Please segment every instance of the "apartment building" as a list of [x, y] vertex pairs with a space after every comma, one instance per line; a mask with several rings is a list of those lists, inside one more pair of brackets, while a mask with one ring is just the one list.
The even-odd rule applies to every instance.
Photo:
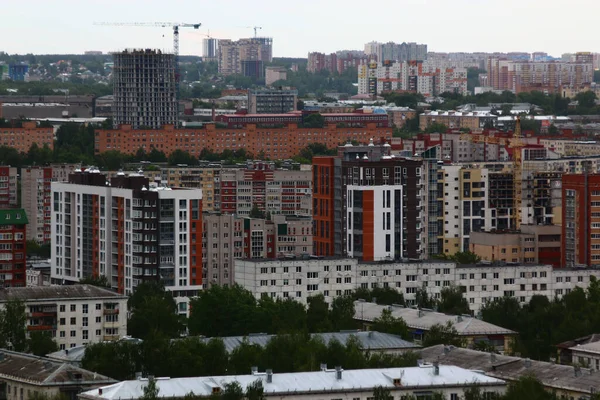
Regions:
[[294, 89], [250, 89], [248, 92], [248, 112], [251, 114], [282, 114], [297, 110], [297, 104], [298, 92]]
[[[350, 393], [355, 400], [362, 400], [373, 397], [373, 393], [379, 388], [387, 390], [393, 398], [425, 397], [423, 393], [430, 397], [432, 393], [440, 393], [443, 398], [455, 399], [462, 398], [466, 390], [476, 384], [487, 399], [505, 394], [507, 384], [503, 380], [489, 377], [477, 372], [448, 365], [430, 364], [421, 363], [418, 367], [343, 370], [341, 365], [329, 370], [324, 364], [319, 371], [286, 373], [275, 373], [270, 369], [264, 372], [253, 371], [248, 375], [178, 378], [162, 378], [156, 380], [156, 388], [164, 397], [181, 398], [190, 393], [207, 398], [223, 392], [229, 385], [238, 384], [243, 390], [258, 381], [264, 389], [263, 397], [267, 400], [276, 400], [296, 399], [315, 400], [325, 398], [343, 398]], [[148, 383], [147, 378], [140, 378], [86, 391], [78, 396], [83, 400], [106, 400], [120, 398], [126, 398], [132, 400], [142, 399]]]
[[555, 267], [561, 267], [561, 225], [521, 225], [521, 232], [505, 232], [501, 231], [481, 232], [472, 232], [468, 250], [479, 256], [482, 260], [491, 262], [498, 261], [520, 263], [550, 264]]
[[4, 308], [7, 302], [11, 300], [19, 300], [24, 303], [26, 312], [26, 326], [27, 332], [50, 332], [61, 350], [98, 342], [117, 340], [127, 334], [127, 297], [106, 289], [90, 285], [73, 285], [71, 286], [57, 286], [9, 288], [0, 292], [0, 307]]
[[358, 66], [358, 93], [373, 96], [392, 91], [407, 91], [420, 93], [427, 97], [436, 96], [445, 92], [467, 93], [466, 68], [457, 68], [448, 65], [442, 68], [424, 61], [392, 62], [388, 61], [380, 62], [371, 61]]
[[600, 266], [600, 174], [563, 174], [562, 179], [562, 193], [563, 197], [562, 220], [562, 265], [569, 267], [580, 266]]
[[360, 262], [356, 259], [331, 257], [313, 257], [309, 258], [255, 260], [245, 259], [234, 261], [235, 282], [251, 292], [258, 299], [264, 295], [276, 298], [292, 298], [304, 304], [310, 296], [322, 294], [329, 304], [337, 296], [348, 294], [359, 288], [391, 287], [402, 293], [407, 305], [415, 305], [417, 290], [424, 288], [430, 296], [439, 300], [443, 287], [460, 286], [472, 312], [476, 314], [486, 302], [506, 296], [514, 297], [522, 304], [529, 302], [533, 295], [543, 295], [550, 299], [563, 296], [577, 287], [585, 289], [589, 286], [591, 276], [600, 277], [600, 270], [588, 268], [554, 268], [550, 265], [491, 262], [474, 265], [458, 265], [452, 262], [433, 261], [394, 261]]
[[220, 39], [218, 47], [218, 72], [223, 75], [243, 74], [243, 62], [262, 61], [263, 65], [272, 61], [272, 38], [257, 38], [246, 38], [235, 41], [228, 39]]
[[22, 287], [26, 286], [26, 247], [27, 243], [26, 226], [28, 222], [27, 216], [23, 209], [0, 209], [0, 285], [3, 287]]
[[283, 67], [271, 66], [273, 67], [266, 67], [265, 72], [265, 85], [269, 86], [278, 81], [287, 79], [287, 68]]
[[254, 161], [248, 162], [245, 169], [223, 169], [220, 173], [220, 209], [222, 213], [230, 213], [248, 217], [254, 205], [261, 211], [274, 215], [280, 214], [287, 215], [311, 215], [312, 211], [311, 192], [311, 170], [288, 170], [276, 169], [273, 162]]
[[[344, 256], [355, 244], [349, 244], [348, 240], [355, 243], [363, 239], [347, 231], [356, 221], [349, 222], [355, 212], [357, 216], [362, 212], [365, 226], [373, 226], [372, 236], [369, 241], [379, 238], [387, 238], [387, 234], [391, 234], [387, 227], [387, 215], [385, 229], [379, 219], [387, 210], [388, 199], [386, 191], [385, 211], [380, 208], [383, 204], [381, 189], [394, 191], [394, 200], [393, 207], [390, 196], [389, 208], [395, 213], [394, 221], [401, 227], [401, 232], [395, 237], [400, 241], [395, 244], [393, 254], [388, 255], [393, 259], [404, 257], [413, 258], [422, 258], [426, 256], [427, 240], [423, 234], [426, 219], [422, 206], [427, 200], [428, 191], [424, 190], [423, 173], [424, 165], [422, 160], [406, 159], [392, 156], [390, 144], [376, 144], [372, 141], [366, 146], [354, 146], [349, 143], [338, 149], [338, 156], [322, 157], [313, 157], [313, 218], [315, 222], [314, 237], [314, 254], [321, 256]], [[374, 198], [377, 191], [378, 204], [369, 204], [370, 209], [363, 209], [360, 204], [349, 203], [349, 190], [356, 199], [362, 198], [355, 194], [366, 188], [368, 194], [362, 193], [363, 198], [370, 199]], [[361, 258], [373, 260], [380, 256], [387, 257], [388, 252], [370, 254], [352, 250], [357, 255], [362, 254]]]
[[180, 312], [186, 313], [188, 298], [196, 293], [202, 286], [202, 250], [201, 246], [202, 228], [202, 190], [159, 187], [152, 185], [142, 174], [122, 175], [113, 178], [107, 183], [106, 176], [91, 168], [83, 172], [77, 171], [69, 176], [69, 182], [52, 182], [52, 281], [60, 283], [75, 283], [85, 277], [106, 276], [112, 288], [123, 294], [130, 295], [139, 283], [148, 280], [160, 280], [176, 299]]
[[0, 166], [0, 208], [12, 208], [18, 206], [18, 186], [17, 182], [18, 178], [18, 170], [16, 167], [4, 166]]
[[309, 52], [308, 54], [307, 71], [313, 73], [324, 70], [328, 70], [331, 74], [337, 72], [337, 53], [326, 54], [317, 52]]
[[20, 153], [27, 153], [32, 145], [35, 144], [40, 148], [46, 146], [51, 149], [53, 149], [54, 141], [54, 129], [52, 126], [48, 127], [41, 127], [34, 121], [24, 121], [18, 126], [10, 126], [0, 127], [0, 146], [5, 146], [14, 148]]
[[364, 53], [369, 56], [375, 56], [376, 60], [377, 61], [382, 63], [386, 61], [396, 62], [417, 61], [422, 61], [428, 59], [427, 44], [419, 44], [412, 42], [396, 43], [392, 42], [382, 43], [373, 41], [364, 45]]
[[509, 90], [515, 93], [525, 92], [535, 90], [550, 93], [559, 92], [561, 86], [573, 86], [578, 87], [593, 82], [593, 67], [592, 62], [577, 61], [573, 62], [551, 61], [520, 61], [491, 57], [487, 61], [487, 72], [490, 86], [497, 90]]
[[469, 112], [447, 111], [427, 111], [419, 115], [419, 127], [422, 131], [428, 129], [433, 123], [442, 124], [451, 129], [463, 129], [476, 130], [493, 127], [497, 125], [497, 116], [489, 112]]
[[211, 212], [220, 210], [220, 173], [223, 168], [220, 164], [206, 165], [207, 166], [193, 167], [170, 167], [161, 169], [161, 181], [171, 187], [194, 188], [202, 189], [203, 201], [203, 212]]
[[[364, 120], [372, 118], [375, 122], [362, 122], [356, 125], [338, 126], [341, 122], [333, 121], [322, 128], [305, 128], [298, 126], [298, 123], [272, 122], [266, 127], [250, 121], [247, 125], [240, 127], [217, 128], [214, 124], [208, 124], [200, 129], [176, 129], [172, 124], [156, 130], [134, 129], [130, 126], [124, 126], [116, 130], [95, 130], [95, 153], [99, 154], [111, 150], [117, 150], [126, 154], [134, 154], [141, 148], [148, 152], [155, 148], [169, 155], [178, 148], [198, 157], [204, 149], [220, 153], [227, 149], [232, 150], [244, 149], [254, 155], [264, 154], [264, 157], [274, 160], [292, 158], [310, 143], [320, 143], [332, 148], [349, 141], [365, 143], [371, 138], [383, 138], [389, 142], [392, 137], [392, 128], [387, 126], [387, 115], [368, 115], [360, 117]], [[272, 118], [285, 118], [287, 114], [274, 117]], [[377, 122], [382, 116], [385, 122]], [[283, 124], [284, 128], [273, 124]]]
[[279, 257], [300, 256], [307, 254], [312, 254], [312, 218], [308, 216], [294, 216], [274, 215], [271, 220], [243, 217], [231, 214], [203, 214], [203, 239], [202, 244], [203, 252], [202, 256], [203, 264], [203, 288], [213, 284], [224, 285], [232, 285], [234, 281], [233, 263], [235, 259], [248, 258], [254, 259]]
[[73, 164], [59, 164], [46, 167], [38, 167], [34, 166], [21, 168], [21, 204], [27, 215], [29, 222], [27, 225], [27, 236], [30, 240], [34, 240], [39, 243], [49, 243], [51, 236], [51, 182], [56, 182], [67, 181], [68, 175], [74, 171], [77, 167]]

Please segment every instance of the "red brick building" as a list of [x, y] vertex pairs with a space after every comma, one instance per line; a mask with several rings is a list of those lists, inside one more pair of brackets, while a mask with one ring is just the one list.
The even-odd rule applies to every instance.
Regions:
[[[372, 138], [390, 141], [392, 136], [392, 127], [380, 126], [375, 122], [364, 123], [360, 126], [349, 127], [341, 122], [336, 121], [321, 128], [302, 128], [293, 122], [282, 127], [264, 127], [254, 124], [248, 124], [242, 128], [218, 128], [215, 124], [210, 124], [201, 129], [175, 129], [173, 125], [168, 125], [159, 130], [134, 130], [129, 126], [123, 126], [117, 130], [96, 130], [95, 135], [95, 149], [96, 155], [113, 149], [128, 154], [134, 154], [141, 148], [148, 152], [155, 148], [167, 154], [179, 149], [196, 156], [204, 149], [220, 153], [226, 149], [235, 151], [242, 148], [256, 156], [263, 154], [265, 158], [282, 159], [293, 157], [309, 144], [314, 143], [324, 144], [330, 149], [353, 140], [365, 144]], [[387, 124], [387, 117], [383, 115], [385, 119]]]
[[26, 214], [23, 209], [0, 209], [0, 284], [4, 287], [26, 287], [26, 228], [28, 221]]
[[32, 144], [37, 144], [37, 146], [41, 148], [46, 145], [51, 149], [53, 149], [54, 139], [54, 127], [38, 127], [37, 123], [33, 121], [26, 121], [22, 123], [22, 127], [0, 127], [0, 146], [6, 146], [14, 148], [19, 152], [28, 152]]

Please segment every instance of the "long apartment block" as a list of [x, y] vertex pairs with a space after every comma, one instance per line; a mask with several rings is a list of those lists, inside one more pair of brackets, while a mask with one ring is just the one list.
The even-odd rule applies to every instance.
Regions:
[[402, 262], [360, 262], [356, 259], [348, 258], [301, 257], [294, 259], [249, 260], [235, 260], [235, 282], [252, 292], [257, 298], [266, 295], [275, 298], [291, 298], [306, 304], [307, 297], [322, 294], [329, 303], [337, 296], [348, 294], [360, 288], [390, 287], [402, 292], [408, 305], [415, 305], [417, 289], [423, 288], [434, 298], [439, 299], [442, 288], [456, 286], [462, 289], [472, 311], [476, 314], [486, 302], [506, 296], [514, 297], [521, 303], [526, 303], [535, 295], [544, 295], [551, 299], [567, 294], [576, 287], [587, 288], [590, 283], [590, 276], [600, 277], [600, 270], [580, 268], [576, 269], [562, 268], [556, 269], [549, 265], [501, 263], [492, 264], [462, 265], [444, 261]]

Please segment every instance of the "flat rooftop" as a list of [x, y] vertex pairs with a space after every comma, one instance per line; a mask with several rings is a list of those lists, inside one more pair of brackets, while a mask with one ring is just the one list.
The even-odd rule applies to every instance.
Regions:
[[0, 289], [0, 302], [6, 302], [15, 299], [25, 301], [39, 300], [94, 299], [125, 299], [128, 297], [107, 289], [91, 285], [63, 285], [61, 286], [25, 287], [18, 287], [4, 288]]

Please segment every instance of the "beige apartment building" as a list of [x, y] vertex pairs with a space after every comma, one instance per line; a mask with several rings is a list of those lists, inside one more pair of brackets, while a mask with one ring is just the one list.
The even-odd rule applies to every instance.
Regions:
[[444, 125], [451, 129], [464, 129], [475, 130], [483, 128], [488, 124], [495, 126], [497, 118], [497, 116], [487, 112], [468, 112], [446, 111], [427, 111], [419, 116], [419, 127], [421, 130], [425, 130], [430, 126], [435, 123]]
[[233, 264], [235, 259], [249, 258], [254, 259], [271, 259], [279, 257], [299, 257], [312, 254], [313, 247], [312, 234], [312, 216], [294, 216], [274, 215], [271, 220], [252, 218], [246, 218], [230, 214], [219, 215], [215, 214], [203, 214], [203, 244], [202, 248], [203, 272], [203, 284], [204, 288], [214, 284], [223, 285], [230, 285], [234, 283], [234, 271]]
[[169, 186], [191, 188], [201, 188], [203, 196], [203, 211], [206, 212], [220, 211], [220, 177], [222, 166], [214, 167], [206, 166], [208, 167], [170, 167], [161, 169], [162, 181]]
[[557, 225], [521, 225], [521, 232], [498, 231], [494, 232], [473, 232], [470, 241], [470, 251], [478, 255], [484, 261], [502, 261], [514, 263], [521, 263], [550, 264], [556, 266], [560, 266], [561, 226]]

